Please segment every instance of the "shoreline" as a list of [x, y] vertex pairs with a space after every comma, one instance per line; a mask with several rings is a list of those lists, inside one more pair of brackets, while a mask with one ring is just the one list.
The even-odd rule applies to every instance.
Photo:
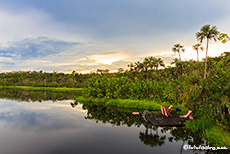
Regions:
[[[211, 123], [207, 123], [207, 118], [198, 118], [198, 119], [186, 122], [184, 127], [191, 130], [195, 133], [198, 133], [205, 138], [209, 140], [208, 141], [216, 146], [227, 147], [229, 150], [230, 146], [230, 132], [219, 123], [216, 122], [210, 119]], [[85, 103], [87, 104], [104, 105], [109, 107], [126, 108], [130, 108], [142, 110], [159, 110], [160, 112], [160, 105], [168, 106], [172, 104], [165, 102], [156, 101], [140, 100], [121, 99], [117, 99], [97, 98], [89, 97], [89, 98], [81, 96], [80, 96], [75, 99], [75, 100], [83, 104]], [[176, 106], [183, 109], [185, 111], [189, 110], [184, 106], [177, 104]]]
[[[116, 107], [121, 108], [132, 108], [144, 110], [160, 110], [160, 105], [168, 106], [172, 105], [168, 102], [153, 101], [147, 100], [140, 100], [122, 99], [113, 99], [101, 98], [87, 97], [89, 98], [82, 96], [78, 96], [75, 100], [81, 103], [91, 103], [96, 104], [98, 105], [103, 104], [106, 106]], [[177, 107], [183, 108], [185, 110], [187, 109], [183, 106], [178, 104]]]

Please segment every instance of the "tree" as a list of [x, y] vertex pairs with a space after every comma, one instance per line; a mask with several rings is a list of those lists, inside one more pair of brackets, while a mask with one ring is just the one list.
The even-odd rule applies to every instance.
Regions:
[[177, 52], [178, 52], [179, 58], [179, 60], [181, 64], [181, 72], [182, 74], [182, 69], [183, 69], [185, 73], [185, 70], [182, 63], [181, 62], [181, 56], [180, 52], [183, 51], [181, 52], [185, 52], [184, 46], [179, 44], [180, 43], [176, 44], [172, 47], [172, 51], [176, 53]]
[[212, 28], [209, 24], [205, 25], [199, 30], [201, 31], [196, 33], [196, 37], [201, 44], [205, 38], [207, 40], [206, 47], [206, 54], [205, 63], [204, 78], [206, 78], [207, 67], [207, 63], [208, 49], [209, 40], [212, 40], [212, 38], [215, 42], [217, 39], [218, 35], [220, 32], [218, 31], [216, 26], [212, 26]]
[[149, 81], [149, 74], [148, 70], [150, 67], [150, 62], [149, 58], [145, 58], [143, 62], [139, 64], [139, 68], [141, 69], [145, 72], [145, 76], [148, 83]]
[[179, 61], [179, 59], [178, 58], [174, 58], [172, 62], [171, 61], [171, 65], [175, 64], [175, 66], [177, 66]]
[[[152, 63], [155, 68], [155, 72], [157, 72], [155, 74], [157, 78], [157, 75], [158, 67], [163, 66], [161, 67], [165, 67], [165, 65], [162, 59], [161, 58], [157, 58], [153, 57], [154, 59]], [[155, 81], [156, 81], [156, 80], [155, 79]]]
[[178, 52], [179, 58], [180, 62], [181, 60], [181, 56], [180, 52], [183, 51], [181, 52], [185, 52], [184, 46], [179, 44], [180, 43], [176, 44], [175, 44], [172, 49], [172, 51], [176, 53], [177, 52]]
[[165, 67], [165, 65], [162, 59], [161, 58], [157, 58], [156, 61], [155, 65], [154, 65], [156, 69], [157, 71], [159, 66]]
[[149, 66], [152, 70], [153, 67], [156, 67], [157, 59], [156, 58], [151, 56], [152, 57], [148, 57], [149, 62]]
[[197, 52], [197, 61], [199, 61], [199, 53], [198, 55], [199, 49], [203, 51], [205, 49], [200, 45], [202, 44], [198, 43], [192, 46], [195, 51]]

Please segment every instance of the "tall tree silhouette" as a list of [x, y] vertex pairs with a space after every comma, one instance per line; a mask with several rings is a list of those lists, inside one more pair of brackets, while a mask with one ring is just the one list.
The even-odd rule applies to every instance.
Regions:
[[199, 61], [199, 49], [203, 51], [205, 49], [200, 45], [202, 44], [198, 43], [192, 46], [193, 48], [197, 53], [197, 61]]
[[206, 76], [207, 72], [207, 62], [208, 50], [209, 40], [210, 40], [214, 39], [212, 40], [216, 41], [218, 37], [218, 35], [220, 32], [218, 31], [216, 26], [210, 26], [209, 24], [205, 25], [199, 30], [201, 31], [196, 33], [196, 37], [201, 44], [205, 38], [207, 40], [206, 47], [206, 54], [205, 63], [204, 78], [206, 78], [207, 74]]

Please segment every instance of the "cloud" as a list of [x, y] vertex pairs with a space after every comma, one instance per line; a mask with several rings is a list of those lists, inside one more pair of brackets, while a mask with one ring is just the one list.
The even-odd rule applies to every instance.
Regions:
[[77, 36], [75, 32], [71, 31], [71, 28], [65, 23], [56, 21], [55, 16], [45, 11], [41, 8], [39, 8], [35, 6], [29, 6], [23, 2], [26, 2], [24, 1], [17, 1], [9, 3], [1, 0], [0, 5], [0, 34], [1, 32], [0, 42], [4, 44], [10, 41], [20, 40], [26, 38], [34, 38], [38, 37], [43, 36], [51, 38], [60, 38], [65, 39], [69, 41], [84, 40], [84, 37], [81, 37], [79, 33]]
[[[57, 54], [73, 51], [76, 46], [80, 46], [82, 44], [78, 42], [73, 42], [63, 41], [58, 39], [54, 39], [46, 37], [39, 37], [37, 38], [30, 38], [24, 39], [17, 41], [9, 42], [4, 45], [0, 47], [0, 58], [1, 62], [0, 67], [3, 70], [8, 70], [6, 69], [13, 70], [18, 69], [23, 70], [32, 69], [30, 70], [37, 69], [42, 69], [47, 68], [50, 64], [51, 66], [54, 61], [54, 65], [56, 60], [52, 61], [48, 59], [45, 59], [50, 56], [59, 55]], [[57, 68], [57, 65], [56, 67], [53, 68]]]
[[55, 54], [70, 50], [71, 50], [72, 47], [77, 45], [81, 43], [75, 42], [69, 42], [63, 41], [56, 39], [52, 39], [45, 37], [39, 37], [37, 38], [31, 38], [25, 39], [18, 41], [11, 42], [7, 43], [7, 47], [2, 47], [0, 50], [0, 55], [3, 57], [11, 57], [25, 59], [35, 58], [34, 57], [40, 58], [53, 54]]
[[121, 49], [119, 45], [118, 46], [111, 44], [106, 45], [89, 42], [73, 42], [45, 37], [39, 37], [37, 38], [28, 38], [16, 41], [13, 41], [6, 43], [0, 47], [0, 61], [1, 59], [0, 68], [2, 71], [23, 70], [29, 71], [34, 70], [55, 71], [70, 72], [74, 70], [81, 72], [89, 71], [95, 71], [99, 68], [113, 68], [115, 67], [110, 65], [117, 61], [119, 61], [128, 57], [127, 53], [125, 53], [125, 50]]
[[[90, 39], [107, 42], [128, 43], [137, 43], [141, 44], [147, 40], [154, 42], [167, 37], [171, 37], [171, 39], [180, 38], [182, 36], [174, 34], [186, 33], [195, 30], [205, 23], [214, 23], [219, 20], [228, 17], [229, 13], [230, 13], [226, 7], [230, 2], [223, 0], [219, 1], [213, 0], [196, 1], [170, 0], [162, 1], [152, 0], [154, 1], [146, 0], [122, 0], [112, 1], [104, 0], [92, 1], [70, 0], [57, 2], [52, 0], [47, 1], [43, 0], [38, 1], [34, 0], [22, 0], [18, 1], [14, 0], [12, 4], [7, 5], [14, 16], [19, 17], [16, 21], [22, 20], [21, 24], [28, 29], [28, 34], [32, 29], [44, 34], [45, 31], [47, 34], [56, 33], [58, 36], [62, 32], [73, 38], [73, 36]], [[13, 11], [14, 6], [19, 5], [20, 10]], [[20, 25], [17, 22], [13, 25]], [[14, 15], [19, 11], [19, 15]], [[11, 22], [6, 23], [8, 26]], [[212, 13], [214, 9], [216, 13]], [[170, 35], [173, 30], [174, 33]]]

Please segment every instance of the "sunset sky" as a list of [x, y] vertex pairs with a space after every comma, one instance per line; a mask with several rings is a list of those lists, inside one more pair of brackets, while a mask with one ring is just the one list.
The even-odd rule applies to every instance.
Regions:
[[[41, 70], [49, 72], [55, 71], [62, 72], [72, 72], [72, 70], [83, 73], [103, 69], [116, 70], [120, 67], [126, 69], [127, 63], [144, 60], [144, 57], [153, 56], [161, 57], [166, 64], [170, 64], [173, 58], [178, 56], [171, 51], [172, 46], [178, 42], [185, 46], [186, 52], [181, 55], [184, 60], [192, 59], [196, 59], [196, 54], [192, 47], [197, 41], [195, 35], [203, 25], [209, 24], [217, 26], [219, 31], [230, 34], [230, 0], [122, 0], [38, 0], [0, 0], [0, 72], [23, 70], [26, 71], [37, 70]], [[225, 44], [212, 41], [209, 48], [209, 56], [217, 56], [226, 51], [230, 51], [230, 41]], [[204, 51], [199, 55], [202, 59], [205, 55]]]

